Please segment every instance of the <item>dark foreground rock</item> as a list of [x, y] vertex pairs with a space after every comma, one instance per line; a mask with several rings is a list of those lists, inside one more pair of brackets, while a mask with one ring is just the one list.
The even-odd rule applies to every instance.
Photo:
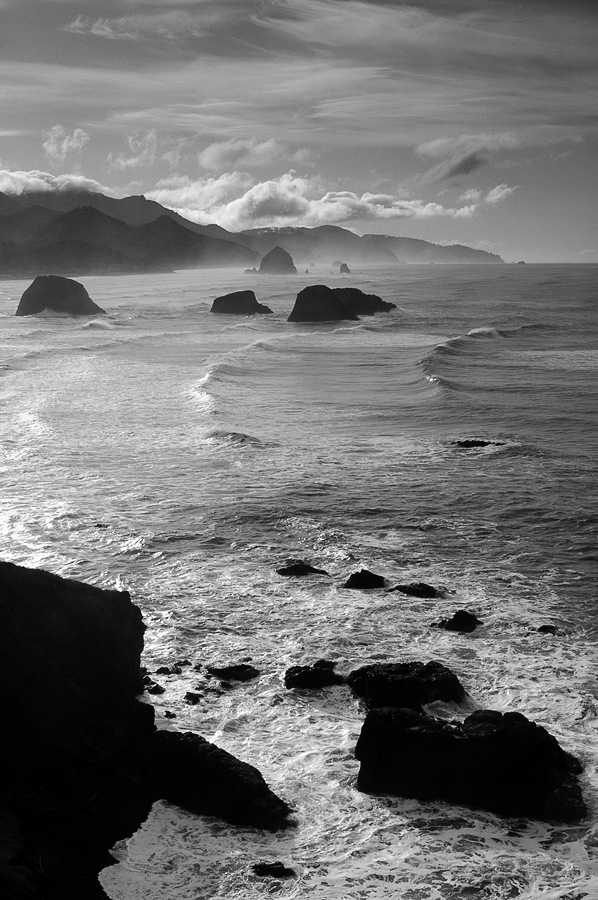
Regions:
[[92, 301], [83, 285], [71, 279], [55, 275], [37, 276], [30, 286], [26, 289], [21, 298], [15, 316], [22, 316], [36, 315], [45, 311], [49, 311], [65, 315], [84, 316], [106, 314], [104, 310]]
[[371, 572], [367, 569], [363, 569], [358, 572], [352, 573], [342, 587], [349, 589], [356, 589], [365, 590], [381, 588], [385, 587], [386, 582], [384, 577]]
[[105, 896], [97, 880], [98, 871], [113, 862], [108, 850], [115, 842], [131, 835], [146, 817], [154, 800], [165, 799], [189, 809], [266, 829], [284, 826], [288, 807], [271, 792], [256, 769], [237, 760], [197, 736], [155, 731], [153, 706], [135, 698], [144, 691], [140, 662], [145, 627], [140, 612], [126, 592], [104, 590], [47, 573], [0, 562], [0, 684], [0, 716], [4, 725], [0, 751], [0, 815], [5, 808], [20, 822], [20, 847], [0, 873], [0, 885], [22, 870], [35, 887], [31, 896], [52, 900], [94, 900]]
[[282, 248], [277, 246], [264, 255], [260, 263], [259, 270], [259, 274], [296, 274], [297, 271], [290, 254]]
[[351, 309], [358, 315], [373, 315], [379, 312], [387, 312], [392, 309], [396, 308], [396, 304], [382, 300], [379, 296], [372, 294], [367, 294], [356, 288], [333, 288], [336, 297], [344, 304]]
[[311, 666], [295, 666], [288, 669], [285, 673], [284, 679], [286, 688], [319, 689], [328, 686], [345, 684], [345, 678], [334, 671], [334, 662], [325, 660], [319, 660]]
[[588, 814], [577, 778], [582, 769], [578, 760], [561, 749], [555, 738], [544, 729], [515, 712], [475, 711], [462, 724], [448, 723], [406, 710], [385, 708], [371, 711], [365, 720], [356, 748], [356, 755], [361, 763], [357, 786], [365, 792], [384, 793], [422, 800], [440, 800], [485, 810], [506, 816], [528, 817], [548, 821], [576, 822]]
[[478, 626], [484, 623], [474, 615], [464, 610], [459, 610], [450, 618], [446, 619], [442, 619], [438, 622], [434, 623], [434, 627], [438, 627], [446, 630], [464, 633], [472, 633]]
[[461, 704], [466, 698], [467, 694], [456, 675], [449, 669], [440, 663], [433, 661], [426, 663], [416, 661], [405, 663], [379, 663], [367, 665], [352, 671], [347, 678], [347, 683], [356, 694], [364, 699], [370, 708], [391, 707], [403, 707], [419, 711], [424, 705], [439, 701]]
[[272, 314], [273, 311], [265, 305], [258, 302], [255, 293], [250, 290], [244, 290], [235, 292], [215, 298], [210, 312], [218, 314], [240, 315], [244, 316], [258, 314]]

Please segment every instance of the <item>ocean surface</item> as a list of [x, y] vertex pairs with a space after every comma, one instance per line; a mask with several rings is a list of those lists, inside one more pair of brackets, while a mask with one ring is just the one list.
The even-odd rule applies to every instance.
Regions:
[[[269, 896], [318, 900], [506, 900], [580, 900], [598, 897], [598, 550], [598, 266], [495, 266], [366, 268], [343, 277], [324, 269], [292, 277], [249, 276], [225, 270], [79, 279], [109, 316], [90, 319], [13, 316], [27, 280], [0, 281], [0, 533], [3, 558], [103, 586], [130, 590], [148, 625], [144, 663], [151, 672], [178, 659], [213, 665], [250, 660], [261, 672], [259, 679], [227, 689], [187, 665], [181, 675], [155, 676], [166, 692], [152, 698], [160, 725], [195, 731], [259, 768], [272, 788], [292, 805], [298, 827], [276, 835], [232, 827], [158, 802], [139, 832], [113, 849], [118, 862], [99, 877], [112, 900], [252, 900]], [[576, 827], [507, 819], [450, 805], [367, 795], [357, 792], [354, 749], [365, 711], [344, 686], [311, 693], [284, 690], [283, 675], [288, 666], [334, 659], [341, 674], [371, 661], [438, 660], [454, 670], [479, 708], [519, 711], [546, 728], [584, 763], [583, 790], [591, 815]], [[303, 325], [285, 322], [299, 288], [319, 283], [360, 287], [398, 305], [396, 310], [355, 322]], [[393, 584], [420, 580], [447, 591], [443, 600], [418, 600], [394, 593], [345, 590], [347, 575], [362, 568], [384, 575]], [[249, 286], [275, 314], [251, 318], [215, 316], [209, 312], [214, 297]], [[485, 623], [468, 636], [429, 626], [461, 608], [474, 613]], [[275, 570], [293, 558], [306, 560], [331, 575], [287, 580]], [[251, 870], [257, 861], [281, 861], [297, 872], [288, 882], [259, 878]], [[493, 442], [468, 450], [455, 443], [468, 438]], [[433, 712], [451, 718], [464, 711], [438, 705]], [[184, 693], [198, 689], [202, 700], [189, 706]], [[554, 625], [556, 635], [537, 632], [541, 625]]]

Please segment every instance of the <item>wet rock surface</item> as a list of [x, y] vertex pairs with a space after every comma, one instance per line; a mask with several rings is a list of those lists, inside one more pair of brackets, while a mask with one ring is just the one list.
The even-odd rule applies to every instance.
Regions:
[[358, 572], [352, 573], [342, 587], [349, 589], [367, 590], [381, 588], [385, 587], [386, 583], [384, 577], [371, 572], [367, 569], [363, 569]]
[[211, 312], [217, 314], [240, 315], [271, 314], [273, 311], [267, 306], [258, 302], [255, 293], [250, 290], [241, 290], [215, 298], [212, 305]]
[[335, 663], [327, 660], [320, 660], [310, 666], [294, 666], [289, 668], [285, 673], [284, 680], [286, 688], [319, 689], [328, 686], [345, 684], [345, 678], [334, 671]]
[[419, 711], [424, 705], [438, 701], [461, 704], [468, 696], [457, 676], [443, 664], [433, 661], [425, 663], [415, 661], [403, 663], [376, 663], [367, 665], [354, 670], [348, 675], [347, 682], [356, 695], [364, 699], [370, 709], [387, 706], [408, 708]]
[[374, 793], [385, 793], [422, 800], [442, 800], [485, 810], [506, 816], [522, 816], [551, 821], [576, 822], [588, 814], [577, 778], [582, 769], [579, 761], [562, 749], [554, 737], [519, 713], [482, 710], [473, 713], [462, 723], [449, 723], [404, 709], [383, 708], [370, 711], [364, 723], [356, 748], [356, 756], [361, 762], [358, 783], [359, 790]]

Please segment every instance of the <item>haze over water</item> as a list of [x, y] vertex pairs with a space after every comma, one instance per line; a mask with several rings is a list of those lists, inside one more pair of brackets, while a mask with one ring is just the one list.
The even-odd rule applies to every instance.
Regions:
[[[343, 280], [323, 269], [308, 277], [251, 278], [231, 271], [186, 271], [171, 275], [83, 278], [91, 297], [110, 314], [96, 319], [16, 318], [13, 313], [28, 281], [0, 281], [2, 495], [0, 505], [3, 558], [106, 586], [130, 590], [148, 625], [144, 663], [151, 670], [180, 658], [203, 664], [250, 660], [262, 673], [258, 680], [220, 692], [204, 682], [201, 703], [190, 707], [183, 695], [202, 684], [202, 675], [186, 668], [181, 676], [157, 676], [167, 691], [153, 698], [161, 725], [194, 730], [260, 769], [273, 790], [293, 805], [298, 828], [277, 836], [241, 830], [158, 803], [138, 834], [115, 849], [119, 864], [102, 872], [101, 881], [113, 900], [157, 900], [164, 897], [249, 900], [271, 894], [272, 882], [251, 874], [254, 861], [279, 859], [295, 869], [298, 877], [281, 883], [277, 896], [321, 900], [399, 897], [403, 900], [504, 900], [579, 900], [598, 897], [596, 563], [598, 365], [595, 266], [498, 266], [366, 268]], [[335, 660], [341, 673], [371, 661], [439, 660], [455, 671], [479, 708], [519, 711], [545, 727], [586, 765], [582, 781], [591, 816], [575, 828], [508, 820], [458, 807], [368, 796], [354, 789], [358, 765], [352, 754], [365, 712], [343, 686], [309, 694], [284, 690], [284, 669], [321, 658]], [[313, 282], [355, 286], [398, 304], [393, 312], [346, 323], [292, 325], [285, 322], [299, 288]], [[341, 588], [348, 575], [363, 567], [384, 575], [390, 584], [421, 580], [447, 591], [445, 599], [431, 601]], [[255, 318], [217, 317], [209, 313], [214, 296], [250, 286], [275, 315]], [[463, 607], [485, 623], [471, 635], [452, 634], [429, 625]], [[274, 572], [288, 559], [305, 559], [331, 576], [289, 581]], [[471, 437], [493, 442], [484, 448], [462, 449], [456, 442]], [[451, 718], [456, 710], [438, 706], [433, 712]], [[542, 624], [555, 625], [556, 635], [538, 633]]]

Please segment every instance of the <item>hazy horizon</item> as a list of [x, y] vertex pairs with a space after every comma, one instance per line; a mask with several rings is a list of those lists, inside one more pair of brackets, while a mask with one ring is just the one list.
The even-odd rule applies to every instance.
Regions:
[[0, 0], [2, 119], [0, 130], [0, 191], [12, 195], [34, 190], [92, 189], [117, 197], [142, 193], [197, 223], [216, 223], [230, 231], [267, 227], [336, 225], [356, 231], [463, 244], [496, 253], [509, 262], [598, 262], [596, 199], [598, 26], [595, 4], [579, 0], [564, 4], [551, 0], [414, 0], [409, 4], [377, 0], [90, 0], [83, 6], [70, 0]]

